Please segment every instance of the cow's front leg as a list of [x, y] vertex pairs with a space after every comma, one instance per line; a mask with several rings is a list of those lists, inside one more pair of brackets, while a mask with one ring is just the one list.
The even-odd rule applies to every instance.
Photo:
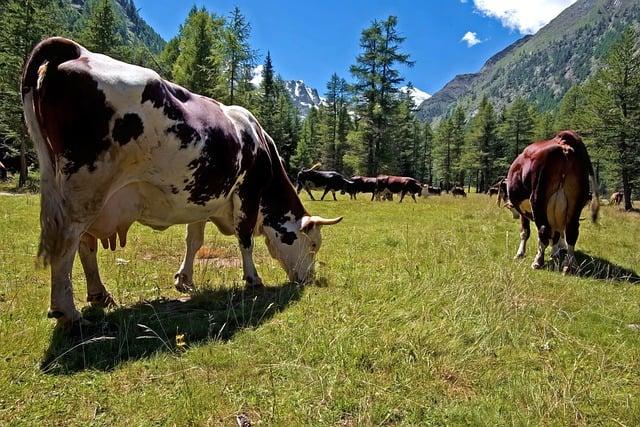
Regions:
[[259, 197], [247, 189], [248, 185], [238, 191], [233, 197], [233, 210], [234, 224], [242, 258], [243, 272], [243, 279], [248, 287], [259, 287], [263, 286], [262, 280], [259, 276], [252, 255], [254, 243], [253, 235], [256, 224], [259, 206]]
[[514, 258], [515, 259], [521, 258], [525, 256], [526, 252], [526, 244], [530, 236], [530, 220], [526, 217], [524, 215], [520, 215], [520, 219], [521, 223], [520, 228], [520, 242], [518, 250]]
[[51, 257], [51, 296], [50, 307], [48, 313], [48, 317], [57, 319], [58, 324], [68, 327], [81, 320], [82, 316], [75, 306], [71, 276], [75, 254], [78, 248], [79, 237], [77, 237], [74, 243], [67, 248], [62, 254], [56, 254]]
[[193, 266], [196, 254], [204, 242], [204, 233], [206, 221], [188, 224], [186, 228], [186, 252], [180, 268], [175, 275], [175, 280], [174, 284], [176, 289], [181, 292], [188, 292], [194, 290], [193, 275]]
[[328, 187], [326, 187], [324, 192], [323, 195], [322, 195], [320, 200], [323, 201], [325, 196], [327, 195], [329, 191], [330, 191]]
[[417, 203], [417, 201], [414, 193], [410, 193], [411, 196], [415, 203]]
[[107, 307], [115, 304], [111, 295], [107, 290], [102, 281], [99, 272], [97, 260], [97, 239], [90, 234], [84, 233], [80, 240], [78, 252], [86, 279], [87, 285], [87, 301], [95, 306]]
[[406, 194], [406, 191], [402, 191], [401, 194], [400, 198], [399, 203], [403, 203], [402, 202]]
[[336, 196], [335, 191], [331, 190], [334, 201], [338, 201], [337, 200]]

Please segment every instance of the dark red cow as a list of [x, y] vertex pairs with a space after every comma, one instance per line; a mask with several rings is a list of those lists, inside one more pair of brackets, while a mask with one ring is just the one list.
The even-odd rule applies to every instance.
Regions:
[[519, 214], [521, 221], [521, 242], [515, 258], [525, 257], [526, 243], [530, 233], [530, 220], [534, 221], [538, 230], [539, 249], [531, 268], [538, 269], [544, 267], [544, 253], [551, 240], [554, 246], [552, 256], [558, 256], [562, 238], [566, 238], [567, 252], [563, 265], [563, 273], [570, 271], [575, 261], [574, 250], [579, 232], [579, 220], [582, 209], [589, 201], [589, 186], [591, 182], [593, 194], [591, 206], [591, 218], [595, 223], [599, 207], [598, 189], [589, 155], [580, 137], [572, 131], [562, 131], [552, 140], [537, 142], [530, 145], [517, 157], [510, 167], [506, 181], [509, 207]]
[[377, 177], [377, 192], [382, 194], [385, 190], [393, 194], [400, 194], [400, 204], [402, 201], [406, 194], [408, 194], [413, 198], [414, 202], [417, 202], [415, 195], [420, 193], [422, 190], [421, 184], [415, 179], [410, 177], [394, 176], [381, 175]]

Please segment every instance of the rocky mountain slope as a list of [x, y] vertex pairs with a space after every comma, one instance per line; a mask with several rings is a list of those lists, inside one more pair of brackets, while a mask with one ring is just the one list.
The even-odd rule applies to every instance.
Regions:
[[518, 96], [522, 96], [545, 109], [553, 108], [571, 86], [585, 81], [597, 68], [607, 49], [625, 27], [630, 24], [638, 25], [640, 21], [640, 0], [578, 0], [534, 35], [524, 37], [490, 58], [478, 73], [459, 75], [419, 106], [417, 113], [420, 118], [431, 121], [446, 115], [459, 102], [469, 113], [473, 113], [483, 96], [487, 95], [499, 108], [511, 102]]

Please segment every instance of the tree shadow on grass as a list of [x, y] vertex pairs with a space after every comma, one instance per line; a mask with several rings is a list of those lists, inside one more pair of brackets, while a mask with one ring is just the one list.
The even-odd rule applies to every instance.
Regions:
[[[257, 327], [301, 298], [303, 286], [289, 283], [274, 287], [266, 287], [253, 290], [242, 288], [203, 289], [195, 292], [190, 296], [178, 299], [158, 299], [140, 302], [130, 306], [120, 307], [106, 312], [100, 309], [86, 308], [82, 316], [92, 324], [80, 328], [73, 336], [67, 331], [60, 328], [55, 329], [48, 349], [44, 355], [41, 365], [43, 371], [54, 374], [66, 374], [88, 369], [107, 371], [126, 361], [150, 357], [159, 352], [177, 355], [184, 347], [210, 341], [226, 341], [232, 339], [236, 333], [246, 328]], [[180, 336], [184, 335], [184, 346]]]
[[[573, 275], [580, 277], [615, 282], [634, 284], [640, 284], [640, 276], [633, 270], [620, 266], [602, 258], [589, 255], [581, 251], [575, 251], [576, 265]], [[548, 268], [559, 271], [561, 264], [560, 260], [556, 260], [548, 264]], [[566, 251], [562, 250], [561, 260], [567, 255]]]

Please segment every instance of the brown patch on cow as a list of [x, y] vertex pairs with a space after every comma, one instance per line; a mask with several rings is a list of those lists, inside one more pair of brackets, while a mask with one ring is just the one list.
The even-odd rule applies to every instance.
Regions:
[[137, 139], [144, 131], [144, 127], [142, 121], [138, 115], [134, 113], [127, 113], [121, 118], [116, 119], [112, 133], [113, 139], [121, 145], [125, 145], [133, 139]]

